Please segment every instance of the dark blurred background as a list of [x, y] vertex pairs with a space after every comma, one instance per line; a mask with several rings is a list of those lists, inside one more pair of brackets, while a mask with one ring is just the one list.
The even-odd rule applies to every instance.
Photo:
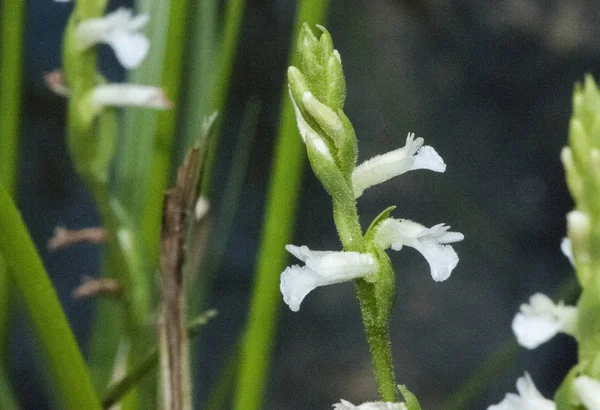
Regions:
[[[600, 10], [594, 1], [451, 1], [333, 0], [327, 25], [344, 62], [348, 92], [346, 111], [358, 134], [361, 160], [403, 146], [407, 132], [414, 132], [437, 150], [448, 165], [446, 173], [412, 172], [367, 191], [358, 201], [364, 226], [386, 206], [397, 205], [394, 216], [412, 219], [429, 226], [442, 222], [465, 234], [466, 240], [455, 246], [461, 260], [449, 280], [438, 284], [431, 279], [426, 261], [413, 249], [391, 254], [398, 276], [398, 300], [391, 329], [397, 379], [418, 395], [424, 409], [443, 409], [445, 400], [507, 340], [513, 338], [510, 325], [519, 305], [537, 290], [552, 295], [571, 274], [569, 263], [559, 252], [559, 241], [565, 234], [565, 215], [573, 205], [565, 185], [559, 153], [566, 140], [573, 85], [587, 73], [598, 74], [600, 50]], [[252, 0], [248, 4], [225, 122], [217, 175], [226, 174], [244, 105], [251, 96], [258, 96], [263, 107], [235, 228], [209, 304], [221, 312], [203, 334], [199, 392], [206, 392], [243, 327], [268, 180], [271, 153], [274, 143], [296, 2], [280, 0]], [[84, 275], [97, 275], [101, 250], [83, 244], [51, 255], [44, 248], [57, 224], [77, 229], [99, 223], [92, 201], [71, 169], [64, 141], [65, 102], [44, 87], [41, 75], [60, 66], [60, 40], [71, 5], [46, 1], [28, 1], [27, 13], [25, 97], [19, 205], [48, 268], [81, 346], [85, 347], [93, 308], [92, 301], [76, 302], [69, 296]], [[327, 409], [342, 397], [356, 404], [378, 397], [352, 284], [320, 288], [309, 295], [297, 314], [283, 306], [265, 409]], [[527, 369], [544, 395], [550, 398], [575, 359], [574, 343], [564, 335], [532, 351], [522, 350], [515, 362], [492, 383], [473, 409], [499, 402]], [[294, 243], [318, 249], [339, 249], [328, 196], [306, 167]], [[25, 315], [15, 311], [11, 370], [24, 409], [43, 409], [47, 406]], [[112, 81], [124, 78], [111, 53], [104, 50], [101, 61], [103, 71]], [[111, 7], [125, 4], [113, 0]]]

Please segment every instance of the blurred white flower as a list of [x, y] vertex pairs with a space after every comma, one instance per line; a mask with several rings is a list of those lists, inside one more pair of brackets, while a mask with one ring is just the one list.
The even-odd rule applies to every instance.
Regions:
[[512, 323], [512, 328], [517, 340], [520, 345], [529, 349], [533, 349], [547, 341], [560, 332], [573, 335], [576, 329], [577, 313], [577, 308], [573, 306], [565, 306], [562, 301], [556, 304], [547, 296], [541, 293], [537, 293], [530, 297], [529, 304], [522, 304]]
[[428, 169], [437, 172], [445, 172], [446, 166], [443, 160], [431, 146], [422, 146], [424, 141], [423, 138], [414, 139], [414, 133], [409, 133], [407, 137], [405, 147], [384, 154], [376, 156], [364, 162], [356, 167], [352, 175], [352, 182], [356, 199], [361, 196], [365, 189], [384, 182], [394, 177], [411, 170]]
[[583, 405], [589, 410], [600, 410], [600, 381], [594, 379], [587, 376], [579, 376], [574, 380], [573, 384], [573, 388], [578, 397]]
[[281, 275], [280, 289], [284, 299], [292, 311], [298, 311], [301, 303], [305, 296], [316, 287], [349, 281], [377, 272], [378, 266], [374, 257], [368, 253], [323, 251], [313, 251], [305, 246], [286, 245], [286, 250], [306, 264], [302, 267], [297, 265], [287, 267]]
[[407, 407], [405, 403], [381, 402], [367, 402], [360, 405], [356, 406], [351, 403], [347, 401], [342, 399], [340, 403], [333, 404], [334, 410], [407, 410]]
[[456, 266], [459, 260], [458, 256], [452, 247], [446, 244], [464, 240], [464, 235], [457, 232], [447, 232], [450, 227], [443, 224], [439, 224], [429, 228], [415, 222], [408, 220], [401, 220], [392, 218], [388, 218], [380, 224], [374, 237], [374, 244], [382, 249], [392, 248], [394, 250], [400, 250], [405, 245], [414, 248], [425, 257], [430, 267], [432, 278], [436, 281], [444, 281], [449, 277], [452, 271]]
[[159, 109], [168, 109], [172, 107], [172, 103], [165, 96], [161, 88], [157, 87], [124, 83], [115, 83], [96, 86], [91, 93], [91, 100], [95, 112], [99, 112], [102, 107], [111, 106], [123, 107], [134, 106], [145, 107]]
[[79, 23], [76, 29], [76, 35], [79, 49], [84, 50], [99, 43], [104, 43], [109, 45], [114, 51], [118, 60], [125, 68], [129, 69], [136, 68], [144, 59], [149, 49], [149, 41], [143, 34], [139, 32], [148, 22], [149, 18], [148, 14], [142, 14], [134, 17], [131, 9], [120, 8], [115, 11], [103, 17], [95, 18], [83, 21]]
[[561, 245], [560, 245], [562, 253], [567, 257], [572, 266], [575, 266], [574, 261], [572, 250], [572, 245], [571, 241], [568, 237], [564, 237], [561, 242]]
[[543, 397], [534, 384], [529, 374], [526, 371], [524, 377], [519, 378], [516, 383], [518, 394], [508, 393], [503, 401], [496, 405], [489, 406], [487, 410], [555, 410], [556, 406], [554, 402]]

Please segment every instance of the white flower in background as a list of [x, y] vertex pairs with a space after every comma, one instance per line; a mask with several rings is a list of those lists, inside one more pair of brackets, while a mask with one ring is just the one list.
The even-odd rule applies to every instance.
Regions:
[[428, 169], [437, 172], [445, 172], [446, 166], [443, 160], [431, 146], [422, 146], [424, 141], [423, 138], [414, 139], [414, 133], [409, 133], [406, 140], [406, 145], [402, 148], [389, 152], [385, 154], [376, 156], [364, 162], [355, 168], [352, 177], [352, 181], [356, 199], [361, 196], [364, 190], [374, 185], [382, 183], [394, 177], [411, 170]]
[[287, 267], [281, 275], [280, 289], [284, 299], [292, 311], [298, 311], [302, 301], [308, 293], [317, 287], [327, 285], [349, 281], [377, 272], [378, 267], [375, 258], [370, 254], [354, 252], [314, 251], [305, 246], [286, 245], [286, 250], [306, 264], [302, 267], [297, 265]]
[[522, 304], [512, 323], [512, 328], [517, 340], [520, 345], [529, 349], [533, 349], [547, 341], [560, 332], [573, 335], [576, 329], [577, 313], [577, 308], [573, 306], [565, 306], [562, 301], [556, 304], [547, 296], [541, 293], [537, 293], [530, 297], [529, 304]]
[[356, 406], [349, 402], [345, 400], [341, 400], [341, 402], [333, 405], [335, 410], [407, 410], [407, 407], [405, 403], [381, 402], [367, 402], [360, 405]]
[[452, 271], [456, 266], [459, 260], [458, 256], [452, 247], [446, 244], [464, 240], [464, 235], [457, 232], [447, 232], [450, 227], [443, 224], [439, 224], [429, 228], [409, 220], [401, 220], [392, 218], [388, 218], [380, 224], [374, 237], [374, 244], [382, 249], [392, 248], [394, 250], [400, 250], [405, 245], [414, 248], [425, 257], [430, 267], [432, 278], [436, 281], [444, 281], [449, 277]]
[[161, 88], [152, 86], [148, 86], [124, 83], [114, 83], [112, 84], [99, 85], [95, 87], [91, 93], [91, 101], [95, 112], [99, 112], [102, 108], [107, 106], [124, 107], [132, 106], [145, 107], [159, 109], [168, 109], [172, 107], [172, 103], [165, 96]]
[[131, 9], [120, 8], [115, 11], [103, 17], [86, 20], [78, 24], [76, 31], [76, 35], [79, 49], [84, 50], [99, 43], [104, 43], [109, 45], [114, 51], [118, 60], [125, 68], [130, 69], [137, 67], [144, 59], [149, 49], [149, 41], [144, 35], [139, 32], [148, 22], [149, 18], [148, 14], [139, 15], [134, 17]]
[[600, 410], [600, 381], [591, 378], [587, 376], [579, 376], [574, 380], [573, 384], [573, 388], [578, 397], [583, 405], [589, 410]]
[[518, 394], [508, 393], [503, 401], [496, 405], [489, 406], [487, 410], [555, 410], [556, 406], [554, 402], [543, 397], [534, 384], [529, 374], [526, 371], [524, 377], [519, 378], [516, 383]]
[[568, 259], [572, 266], [575, 266], [574, 261], [572, 249], [572, 245], [571, 240], [567, 237], [566, 237], [562, 239], [560, 247], [562, 252]]

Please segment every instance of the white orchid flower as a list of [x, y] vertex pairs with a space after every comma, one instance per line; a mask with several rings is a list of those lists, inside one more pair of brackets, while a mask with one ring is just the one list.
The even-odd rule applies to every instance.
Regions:
[[360, 197], [365, 189], [384, 182], [394, 177], [411, 170], [428, 169], [437, 172], [445, 172], [446, 166], [443, 160], [431, 146], [422, 146], [424, 141], [423, 138], [414, 139], [414, 133], [409, 133], [404, 147], [384, 154], [376, 156], [364, 162], [355, 168], [352, 175], [352, 180], [355, 198]]
[[102, 17], [85, 20], [78, 24], [76, 31], [76, 36], [79, 49], [84, 50], [99, 43], [104, 43], [109, 45], [114, 51], [118, 60], [125, 68], [129, 69], [136, 68], [144, 59], [149, 49], [149, 41], [143, 34], [139, 32], [149, 21], [149, 14], [142, 14], [134, 17], [132, 9], [120, 8]]
[[388, 218], [380, 224], [374, 237], [374, 244], [382, 249], [392, 248], [394, 250], [400, 250], [405, 245], [414, 248], [425, 257], [430, 267], [432, 278], [436, 281], [444, 281], [449, 277], [452, 271], [456, 266], [459, 260], [458, 256], [452, 247], [447, 244], [463, 240], [465, 236], [461, 233], [455, 232], [447, 232], [450, 227], [443, 224], [439, 224], [429, 228], [409, 220], [401, 220], [392, 218]]
[[508, 393], [503, 401], [496, 405], [489, 406], [487, 410], [555, 410], [556, 406], [554, 402], [543, 397], [534, 384], [529, 373], [525, 372], [524, 377], [519, 378], [516, 383], [518, 394]]
[[122, 107], [132, 106], [145, 107], [159, 109], [168, 109], [172, 107], [172, 103], [167, 99], [160, 87], [149, 86], [123, 83], [115, 83], [96, 86], [91, 93], [91, 101], [95, 111], [99, 111], [102, 108], [107, 106]]
[[562, 301], [556, 304], [547, 296], [541, 293], [537, 293], [530, 297], [529, 304], [522, 304], [512, 323], [512, 328], [519, 344], [524, 347], [532, 349], [549, 340], [559, 332], [574, 335], [576, 327], [577, 315], [577, 308], [573, 306], [565, 306]]
[[573, 389], [583, 405], [589, 410], [600, 410], [600, 381], [597, 380], [584, 375], [576, 378], [573, 383]]
[[342, 399], [340, 403], [333, 404], [333, 408], [336, 410], [407, 410], [407, 407], [405, 403], [383, 402], [367, 402], [360, 405], [356, 406], [351, 403], [347, 401]]
[[374, 257], [368, 253], [323, 251], [314, 251], [305, 246], [286, 245], [286, 250], [306, 264], [302, 267], [297, 265], [287, 267], [281, 275], [280, 289], [284, 299], [292, 311], [298, 311], [302, 301], [308, 293], [317, 287], [344, 282], [363, 277], [377, 272], [378, 266]]

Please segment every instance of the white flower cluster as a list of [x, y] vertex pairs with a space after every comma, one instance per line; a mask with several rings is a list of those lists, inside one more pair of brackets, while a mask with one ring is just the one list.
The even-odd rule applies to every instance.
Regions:
[[[149, 20], [149, 14], [133, 15], [132, 9], [120, 8], [104, 16], [85, 20], [78, 23], [75, 30], [76, 46], [81, 52], [101, 43], [109, 45], [114, 51], [117, 59], [122, 66], [127, 69], [137, 68], [145, 58], [150, 48], [150, 43], [148, 39], [141, 31]], [[158, 109], [169, 109], [172, 105], [163, 93], [162, 89], [158, 87], [133, 84], [99, 84], [93, 91], [91, 97], [94, 112], [98, 112], [105, 106], [134, 106]], [[71, 0], [54, 0], [58, 2], [68, 2]]]
[[[547, 296], [539, 292], [530, 297], [529, 304], [522, 304], [512, 323], [512, 328], [519, 344], [529, 349], [533, 349], [546, 342], [559, 333], [563, 333], [574, 336], [577, 325], [577, 308], [573, 306], [565, 306], [562, 301], [556, 304]], [[554, 402], [543, 397], [535, 386], [529, 374], [525, 372], [525, 376], [517, 379], [517, 390], [519, 394], [509, 393], [501, 403], [488, 407], [488, 410], [555, 410], [556, 406]], [[584, 375], [580, 375], [573, 381], [573, 389], [580, 402], [589, 410], [600, 410], [600, 381], [596, 380]], [[564, 238], [561, 244], [561, 250], [573, 265], [572, 247], [569, 238]]]
[[[281, 276], [280, 289], [284, 299], [292, 311], [298, 311], [302, 301], [308, 293], [317, 287], [362, 278], [368, 281], [375, 281], [378, 270], [376, 258], [368, 253], [333, 251], [314, 251], [304, 246], [287, 245], [286, 250], [306, 264], [303, 266], [295, 265], [287, 267]], [[424, 256], [429, 264], [432, 277], [435, 281], [445, 281], [460, 260], [453, 248], [448, 244], [463, 240], [464, 236], [457, 232], [449, 232], [449, 226], [439, 224], [429, 228], [409, 220], [387, 218], [378, 224], [373, 239], [373, 244], [382, 251], [389, 248], [398, 251], [404, 246], [412, 247]], [[446, 166], [442, 159], [432, 147], [423, 146], [423, 138], [414, 139], [414, 133], [409, 133], [404, 147], [373, 158], [357, 166], [352, 174], [352, 184], [356, 199], [368, 188], [411, 170], [426, 169], [444, 173]], [[318, 134], [309, 127], [299, 109], [295, 106], [298, 127], [305, 144], [309, 139], [321, 141], [327, 157], [331, 157], [326, 145]]]

